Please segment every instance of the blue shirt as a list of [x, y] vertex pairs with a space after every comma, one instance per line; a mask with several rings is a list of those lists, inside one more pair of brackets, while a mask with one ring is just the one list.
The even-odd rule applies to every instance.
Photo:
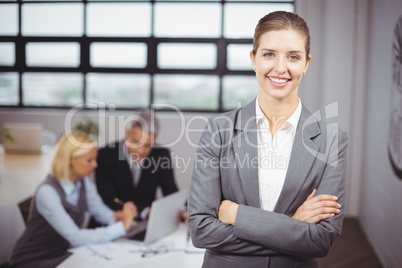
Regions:
[[52, 186], [45, 184], [40, 186], [37, 191], [35, 198], [36, 207], [38, 211], [56, 231], [70, 243], [74, 247], [91, 243], [101, 243], [108, 242], [126, 234], [123, 221], [115, 222], [114, 215], [114, 211], [109, 208], [104, 204], [96, 190], [94, 185], [89, 178], [85, 177], [78, 180], [75, 184], [70, 181], [61, 181], [60, 184], [66, 195], [66, 201], [72, 205], [77, 205], [77, 204], [82, 183], [85, 183], [86, 195], [86, 200], [89, 214], [93, 216], [97, 221], [104, 224], [108, 224], [108, 226], [94, 229], [80, 229], [66, 211], [62, 204], [61, 198]]

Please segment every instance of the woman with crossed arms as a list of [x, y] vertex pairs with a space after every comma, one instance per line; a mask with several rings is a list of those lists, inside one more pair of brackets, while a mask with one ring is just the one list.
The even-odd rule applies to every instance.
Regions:
[[[104, 243], [125, 235], [131, 226], [132, 221], [137, 215], [137, 210], [132, 202], [125, 203], [121, 211], [113, 211], [104, 204], [95, 187], [89, 177], [97, 165], [96, 159], [97, 155], [97, 150], [95, 142], [82, 133], [74, 132], [63, 136], [57, 143], [51, 167], [52, 173], [37, 189], [30, 211], [29, 219], [25, 230], [15, 245], [10, 262], [10, 267], [45, 268], [55, 267], [72, 254], [67, 251], [69, 248], [91, 243]], [[81, 229], [84, 219], [85, 212], [88, 212], [100, 222], [109, 226], [93, 229]]]
[[242, 108], [210, 118], [200, 140], [197, 150], [190, 194], [188, 219], [192, 240], [196, 247], [206, 248], [203, 267], [214, 268], [272, 267], [276, 268], [297, 267], [319, 267], [315, 258], [327, 255], [332, 245], [341, 232], [344, 205], [347, 137], [345, 133], [315, 118], [302, 103], [297, 94], [299, 84], [311, 61], [309, 29], [304, 20], [292, 12], [277, 11], [262, 17], [255, 30], [253, 46], [250, 56], [259, 85], [259, 94], [256, 99]]

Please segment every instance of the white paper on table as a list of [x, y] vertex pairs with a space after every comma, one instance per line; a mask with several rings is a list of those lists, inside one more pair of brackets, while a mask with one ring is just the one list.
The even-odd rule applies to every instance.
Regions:
[[[98, 244], [90, 244], [68, 250], [73, 253], [81, 256], [91, 263], [107, 267], [116, 267], [134, 263], [143, 260], [142, 253], [148, 250], [157, 250], [161, 247], [167, 247], [167, 252], [172, 251], [185, 251], [187, 244], [188, 233], [183, 231], [179, 229], [149, 245], [145, 246], [144, 243], [126, 239], [119, 239], [113, 242]], [[183, 228], [187, 228], [185, 225]]]
[[70, 249], [69, 251], [73, 253], [81, 256], [90, 262], [94, 264], [99, 265], [106, 267], [115, 267], [124, 265], [134, 263], [141, 260], [141, 254], [138, 253], [144, 248], [139, 245], [132, 244], [128, 245], [111, 242], [110, 243], [96, 244], [90, 244]]

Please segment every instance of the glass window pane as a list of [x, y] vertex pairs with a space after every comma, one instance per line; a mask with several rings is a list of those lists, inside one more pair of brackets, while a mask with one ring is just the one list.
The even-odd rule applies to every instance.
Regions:
[[217, 65], [217, 48], [215, 44], [172, 43], [160, 43], [158, 47], [157, 53], [158, 57], [157, 63], [159, 68], [166, 69], [164, 68], [179, 69], [215, 69]]
[[[290, 3], [288, 2], [294, 2], [291, 0], [252, 0], [255, 2], [286, 2]], [[226, 0], [226, 2], [247, 2], [247, 0]]]
[[154, 35], [157, 37], [220, 37], [221, 33], [221, 4], [215, 3], [155, 3], [155, 10], [154, 20], [155, 30]]
[[[40, 2], [55, 2], [59, 1], [68, 2], [79, 2], [83, 0], [40, 0]], [[32, 1], [38, 2], [38, 0], [22, 0], [22, 2], [34, 2]]]
[[[121, 2], [127, 2], [125, 1], [130, 2], [149, 2], [152, 0], [118, 0]], [[112, 1], [113, 3], [113, 0], [86, 0], [89, 2], [93, 2], [91, 1], [96, 2], [94, 1], [99, 2], [110, 2]], [[52, 0], [48, 0], [50, 1]]]
[[281, 10], [293, 12], [294, 8], [293, 4], [287, 3], [280, 4], [282, 3], [250, 4], [245, 4], [235, 3], [231, 4], [224, 4], [224, 38], [253, 38], [255, 28], [260, 18], [273, 11]]
[[223, 77], [223, 110], [229, 110], [238, 108], [244, 106], [257, 97], [259, 90], [259, 85], [257, 80], [255, 76], [238, 76], [230, 75]]
[[253, 70], [253, 68], [250, 57], [250, 52], [252, 49], [252, 44], [229, 44], [227, 47], [227, 66], [229, 70]]
[[[175, 1], [179, 2], [183, 1], [181, 2], [192, 2], [192, 1], [196, 2], [200, 2], [200, 0], [175, 0]], [[156, 2], [172, 2], [172, 0], [156, 0]], [[217, 2], [217, 0], [203, 0], [203, 2]]]
[[150, 89], [151, 79], [149, 74], [115, 74], [93, 73], [88, 73], [86, 77], [87, 91], [87, 102], [97, 103], [101, 101], [106, 102], [107, 105], [114, 104], [118, 108], [139, 107], [143, 108], [149, 106], [150, 100]]
[[22, 5], [22, 34], [28, 36], [39, 36], [43, 35], [52, 36], [83, 36], [83, 4], [79, 3], [49, 3], [47, 4], [26, 4]]
[[31, 42], [26, 44], [26, 62], [27, 66], [66, 67], [78, 67], [80, 64], [80, 44], [75, 42], [67, 43], [61, 43], [51, 42], [47, 43], [35, 42]]
[[15, 63], [15, 44], [11, 42], [3, 42], [5, 43], [0, 43], [0, 66], [13, 66]]
[[87, 5], [87, 36], [133, 36], [146, 37], [151, 35], [151, 4], [147, 3], [91, 3]]
[[18, 33], [18, 5], [16, 4], [0, 4], [0, 35], [3, 36], [16, 36]]
[[0, 105], [18, 105], [19, 93], [18, 94], [19, 84], [19, 77], [18, 73], [0, 73]]
[[24, 73], [22, 77], [23, 101], [23, 105], [46, 106], [72, 106], [83, 103], [83, 75], [80, 73]]
[[110, 67], [133, 68], [145, 68], [147, 65], [147, 45], [144, 43], [113, 43], [95, 42], [90, 45], [90, 62], [91, 66], [96, 67]]
[[154, 103], [159, 104], [171, 104], [183, 109], [198, 109], [213, 110], [218, 108], [219, 90], [219, 77], [210, 75], [168, 75], [163, 74], [154, 76]]

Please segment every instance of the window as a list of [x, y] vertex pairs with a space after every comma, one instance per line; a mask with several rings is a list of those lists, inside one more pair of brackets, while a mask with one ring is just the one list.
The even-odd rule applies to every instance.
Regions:
[[158, 57], [157, 60], [157, 64], [158, 68], [163, 69], [215, 69], [217, 66], [217, 48], [216, 44], [210, 43], [203, 44], [193, 43], [158, 43], [157, 53]]
[[18, 73], [12, 73], [2, 72], [4, 73], [0, 73], [0, 105], [17, 105], [18, 103], [18, 92], [19, 84]]
[[103, 73], [88, 73], [86, 77], [87, 99], [88, 102], [95, 103], [102, 101], [106, 103], [106, 105], [113, 104], [117, 107], [140, 108], [145, 108], [150, 104], [149, 96], [151, 80], [150, 75], [146, 74]]
[[23, 101], [26, 105], [39, 106], [73, 106], [81, 102], [83, 89], [83, 75], [80, 73], [23, 73], [22, 77]]
[[16, 4], [1, 4], [0, 7], [0, 36], [16, 36], [18, 33], [18, 20], [19, 16], [18, 11], [18, 5]]
[[76, 105], [103, 102], [108, 105], [112, 104], [118, 109], [136, 109], [149, 107], [153, 104], [171, 104], [184, 111], [206, 111], [219, 112], [243, 106], [258, 94], [258, 84], [249, 58], [254, 30], [259, 18], [268, 13], [277, 10], [294, 11], [294, 3], [289, 0], [264, 1], [226, 0], [208, 0], [204, 1], [190, 0], [124, 0], [120, 1], [104, 0], [0, 0], [0, 107], [35, 107], [70, 108]]
[[87, 6], [87, 15], [86, 19], [87, 25], [87, 30], [86, 35], [91, 36], [118, 37], [149, 37], [151, 34], [151, 3], [89, 3]]
[[218, 103], [219, 91], [219, 77], [211, 75], [201, 75], [157, 74], [154, 77], [155, 104], [170, 104], [186, 110], [188, 109], [203, 110], [217, 110], [219, 105]]
[[83, 26], [83, 13], [84, 5], [81, 3], [47, 3], [43, 4], [39, 3], [27, 3], [22, 5], [21, 28], [21, 35], [26, 36], [82, 36], [84, 31]]
[[11, 42], [0, 42], [0, 66], [13, 66], [15, 63], [15, 43]]
[[79, 43], [75, 42], [68, 43], [54, 42], [29, 42], [26, 46], [26, 62], [27, 66], [60, 67], [78, 67], [80, 64], [80, 48]]
[[147, 65], [147, 44], [145, 43], [112, 42], [93, 42], [90, 46], [90, 65], [94, 67], [112, 67], [119, 68], [117, 67], [134, 68], [145, 68]]
[[219, 3], [155, 3], [155, 14], [154, 18], [155, 26], [155, 30], [154, 35], [157, 37], [174, 37], [217, 38], [221, 36], [221, 11], [222, 5]]

